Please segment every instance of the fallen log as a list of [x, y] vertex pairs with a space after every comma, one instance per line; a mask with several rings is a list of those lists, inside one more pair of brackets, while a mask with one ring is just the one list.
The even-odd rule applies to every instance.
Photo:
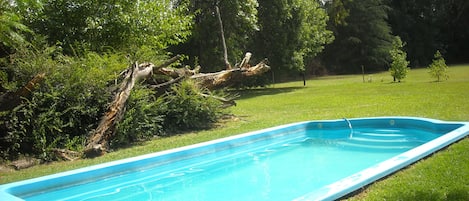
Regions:
[[24, 169], [37, 165], [41, 163], [41, 161], [40, 159], [30, 158], [24, 158], [26, 159], [22, 159], [15, 161], [14, 161], [9, 165], [16, 170], [20, 170]]
[[223, 88], [233, 86], [239, 83], [243, 82], [244, 79], [248, 77], [260, 75], [270, 70], [270, 66], [267, 65], [267, 59], [265, 59], [254, 66], [250, 66], [249, 63], [252, 54], [248, 51], [241, 63], [234, 68], [220, 71], [213, 73], [199, 73], [200, 66], [196, 67], [193, 71], [188, 68], [162, 68], [158, 70], [157, 74], [161, 74], [169, 76], [174, 79], [182, 77], [187, 77], [193, 79], [197, 81], [201, 87], [206, 88], [210, 90]]
[[84, 150], [84, 155], [87, 157], [94, 157], [103, 155], [107, 151], [109, 147], [109, 141], [111, 138], [111, 136], [114, 132], [116, 123], [121, 119], [124, 113], [125, 105], [127, 100], [130, 95], [131, 91], [135, 84], [137, 77], [139, 73], [139, 66], [136, 62], [126, 73], [125, 77], [123, 81], [120, 86], [119, 90], [102, 119], [98, 126], [94, 131], [89, 139], [87, 144]]
[[79, 159], [81, 155], [79, 152], [69, 150], [65, 149], [59, 149], [55, 148], [51, 150], [53, 151], [53, 152], [58, 158], [59, 156], [62, 160], [73, 161]]
[[[150, 63], [144, 63], [140, 64], [136, 63], [122, 73], [124, 78], [114, 98], [100, 122], [98, 126], [91, 134], [83, 152], [85, 157], [94, 157], [104, 155], [109, 149], [109, 143], [114, 133], [116, 124], [120, 121], [124, 114], [126, 102], [137, 80], [148, 79], [152, 74], [167, 75], [170, 79], [162, 83], [149, 85], [150, 88], [155, 89], [157, 95], [163, 91], [168, 89], [172, 84], [177, 83], [186, 78], [196, 80], [200, 86], [212, 90], [232, 86], [242, 81], [246, 77], [254, 76], [262, 74], [271, 69], [266, 63], [266, 60], [262, 61], [253, 67], [248, 64], [251, 54], [247, 53], [241, 64], [237, 68], [225, 70], [215, 73], [199, 73], [200, 66], [192, 70], [188, 68], [165, 68], [179, 59], [179, 56], [174, 57], [161, 65], [157, 66]], [[202, 96], [214, 98], [222, 102], [225, 107], [236, 105], [234, 101], [234, 97], [230, 98], [217, 97], [205, 94], [198, 94]]]
[[26, 84], [26, 85], [14, 92], [7, 92], [1, 95], [0, 96], [0, 111], [5, 111], [10, 110], [21, 104], [23, 98], [28, 98], [31, 94], [34, 89], [45, 79], [45, 73], [40, 73], [36, 75]]
[[260, 75], [270, 70], [270, 66], [267, 65], [267, 61], [265, 59], [256, 65], [251, 67], [247, 65], [244, 67], [240, 67], [228, 70], [224, 70], [216, 73], [200, 73], [189, 77], [198, 81], [201, 86], [210, 89], [210, 90], [223, 88], [233, 86], [241, 82], [248, 77]]
[[87, 143], [83, 152], [84, 156], [90, 158], [100, 156], [106, 153], [109, 148], [109, 142], [114, 134], [115, 127], [124, 115], [126, 103], [136, 82], [140, 80], [149, 78], [156, 70], [168, 66], [178, 60], [181, 57], [178, 55], [157, 66], [151, 63], [145, 63], [139, 64], [136, 62], [132, 66], [122, 73], [124, 78], [114, 98], [100, 122], [97, 128], [91, 133]]

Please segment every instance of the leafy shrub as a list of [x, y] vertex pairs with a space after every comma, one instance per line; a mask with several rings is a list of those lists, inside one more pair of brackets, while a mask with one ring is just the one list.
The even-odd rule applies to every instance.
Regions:
[[161, 97], [160, 103], [161, 105], [159, 109], [160, 114], [164, 116], [164, 120], [163, 127], [167, 134], [190, 129], [201, 129], [210, 127], [223, 113], [221, 107], [221, 103], [217, 100], [213, 98], [200, 96], [201, 93], [209, 93], [209, 90], [201, 89], [194, 81], [186, 80], [172, 87], [170, 92]]
[[152, 90], [144, 88], [138, 85], [136, 85], [131, 94], [128, 100], [127, 109], [122, 120], [117, 124], [116, 133], [111, 142], [111, 147], [116, 147], [128, 144], [134, 142], [148, 139], [154, 136], [162, 133], [163, 116], [158, 113], [159, 103], [156, 99]]
[[88, 51], [82, 58], [70, 57], [62, 55], [59, 47], [51, 47], [47, 47], [34, 50], [21, 49], [11, 56], [11, 62], [5, 71], [12, 73], [15, 80], [9, 80], [10, 83], [17, 83], [15, 88], [19, 88], [36, 74], [42, 72], [46, 74], [45, 81], [36, 89], [32, 91], [31, 95], [12, 111], [2, 113], [0, 124], [2, 128], [0, 142], [3, 147], [9, 147], [1, 150], [1, 157], [12, 160], [22, 154], [31, 154], [46, 160], [54, 160], [50, 152], [55, 148], [65, 148], [80, 151], [87, 135], [97, 124], [106, 107], [111, 95], [110, 89], [119, 72], [127, 67], [125, 58], [117, 54], [109, 54], [99, 55]]

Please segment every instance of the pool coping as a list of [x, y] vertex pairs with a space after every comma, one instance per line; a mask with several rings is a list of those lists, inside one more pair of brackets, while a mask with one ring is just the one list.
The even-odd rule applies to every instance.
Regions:
[[[462, 124], [462, 126], [424, 144], [398, 155], [371, 167], [314, 191], [308, 193], [295, 199], [296, 200], [333, 200], [338, 199], [358, 189], [405, 167], [463, 138], [469, 134], [469, 122], [447, 121], [417, 117], [395, 116], [385, 116], [383, 117], [350, 118], [349, 120], [353, 121], [371, 119], [409, 119], [420, 120], [436, 124]], [[10, 193], [10, 189], [21, 186], [45, 180], [57, 179], [64, 176], [79, 175], [88, 172], [130, 163], [141, 160], [145, 160], [164, 155], [192, 149], [236, 139], [260, 134], [285, 128], [304, 125], [311, 122], [332, 122], [343, 121], [343, 119], [337, 119], [333, 120], [316, 120], [299, 122], [282, 125], [241, 134], [209, 141], [167, 150], [143, 155], [100, 164], [44, 176], [6, 184], [0, 185], [0, 197], [6, 201], [17, 201], [24, 200]]]
[[[413, 119], [426, 121], [437, 124], [449, 124], [447, 123], [463, 124], [462, 126], [437, 138], [412, 149], [366, 169], [333, 183], [295, 199], [295, 201], [314, 200], [335, 200], [347, 195], [361, 188], [389, 175], [414, 163], [460, 140], [469, 135], [469, 122], [451, 121], [445, 121], [433, 119], [416, 117], [390, 116], [388, 117], [374, 117], [373, 119], [387, 118], [400, 119]], [[349, 120], [364, 119], [368, 119], [366, 118], [355, 118]]]

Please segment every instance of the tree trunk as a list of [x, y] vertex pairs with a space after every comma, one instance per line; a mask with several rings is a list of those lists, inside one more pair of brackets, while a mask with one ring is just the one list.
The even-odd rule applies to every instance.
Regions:
[[245, 78], [253, 76], [261, 75], [266, 72], [270, 70], [270, 67], [266, 63], [266, 59], [254, 66], [250, 67], [249, 65], [245, 65], [245, 67], [236, 68], [234, 69], [221, 71], [216, 73], [212, 73], [204, 74], [202, 73], [191, 76], [190, 78], [198, 81], [202, 87], [208, 88], [210, 90], [223, 88], [233, 86], [237, 84], [242, 82]]
[[7, 92], [1, 95], [0, 96], [0, 111], [5, 111], [10, 110], [14, 108], [22, 103], [22, 98], [26, 98], [30, 96], [32, 92], [45, 78], [45, 73], [41, 73], [36, 75], [26, 84], [26, 85], [19, 89], [15, 92]]
[[227, 48], [224, 33], [224, 29], [220, 13], [219, 7], [217, 5], [216, 8], [216, 12], [220, 27], [220, 30], [222, 42], [224, 54], [224, 60], [227, 71], [228, 70], [232, 69], [231, 64], [230, 64], [228, 59]]
[[158, 66], [156, 66], [151, 63], [143, 63], [139, 65], [137, 62], [125, 71], [124, 72], [124, 78], [114, 98], [100, 122], [97, 128], [91, 133], [84, 151], [84, 157], [94, 157], [102, 155], [109, 149], [109, 142], [112, 138], [114, 134], [116, 124], [121, 120], [125, 112], [125, 106], [128, 99], [134, 86], [136, 81], [143, 79], [147, 79], [159, 69], [166, 67], [180, 59], [179, 54]]
[[94, 131], [91, 135], [85, 148], [84, 153], [86, 157], [94, 157], [102, 155], [108, 150], [109, 146], [109, 141], [111, 138], [111, 136], [114, 132], [116, 123], [121, 119], [124, 113], [126, 101], [130, 95], [131, 91], [135, 84], [139, 70], [139, 66], [136, 62], [126, 73], [125, 77], [123, 81], [120, 86], [119, 90], [102, 119], [98, 127]]

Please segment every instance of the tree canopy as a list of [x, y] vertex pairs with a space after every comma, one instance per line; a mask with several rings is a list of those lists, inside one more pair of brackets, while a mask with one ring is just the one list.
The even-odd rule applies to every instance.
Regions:
[[185, 40], [191, 34], [190, 29], [192, 21], [192, 16], [187, 9], [187, 5], [183, 3], [176, 5], [171, 0], [165, 0], [153, 1], [149, 0], [129, 1], [122, 1], [118, 0], [112, 1], [66, 0], [46, 0], [40, 1], [40, 6], [29, 8], [25, 11], [21, 10], [23, 6], [17, 6], [21, 12], [26, 13], [26, 22], [29, 27], [37, 33], [47, 36], [47, 39], [51, 45], [59, 43], [67, 53], [71, 53], [71, 49], [76, 47], [81, 48], [87, 48], [94, 51], [102, 52], [108, 49], [129, 51], [134, 50], [143, 46], [148, 46], [155, 50], [160, 52], [169, 46], [177, 44]]
[[304, 63], [306, 59], [314, 57], [323, 50], [324, 46], [333, 40], [332, 32], [326, 29], [327, 22], [328, 18], [327, 14], [317, 1], [299, 0], [259, 0], [259, 31], [257, 32], [255, 44], [256, 49], [262, 56], [267, 57], [270, 61], [274, 71], [285, 73], [292, 70], [296, 71], [303, 71], [305, 67]]
[[[363, 65], [367, 71], [387, 70], [389, 59], [388, 53], [391, 48], [392, 39], [391, 28], [387, 22], [387, 19], [389, 7], [381, 0], [365, 0], [359, 1], [337, 0], [332, 0], [333, 3], [327, 2], [325, 6], [328, 8], [329, 14], [335, 16], [346, 16], [337, 19], [330, 25], [335, 32], [335, 41], [326, 47], [324, 55], [325, 62], [332, 70], [342, 72], [360, 72]], [[337, 1], [342, 1], [342, 3], [334, 3]]]
[[412, 66], [419, 67], [423, 67], [431, 63], [434, 53], [438, 50], [445, 56], [450, 63], [455, 63], [468, 62], [469, 44], [469, 6], [469, 2], [465, 0], [453, 0], [449, 1], [441, 0], [430, 0], [426, 1], [412, 0], [405, 1], [391, 0], [390, 3], [389, 22], [392, 28], [393, 34], [401, 37], [407, 44], [406, 49]]

